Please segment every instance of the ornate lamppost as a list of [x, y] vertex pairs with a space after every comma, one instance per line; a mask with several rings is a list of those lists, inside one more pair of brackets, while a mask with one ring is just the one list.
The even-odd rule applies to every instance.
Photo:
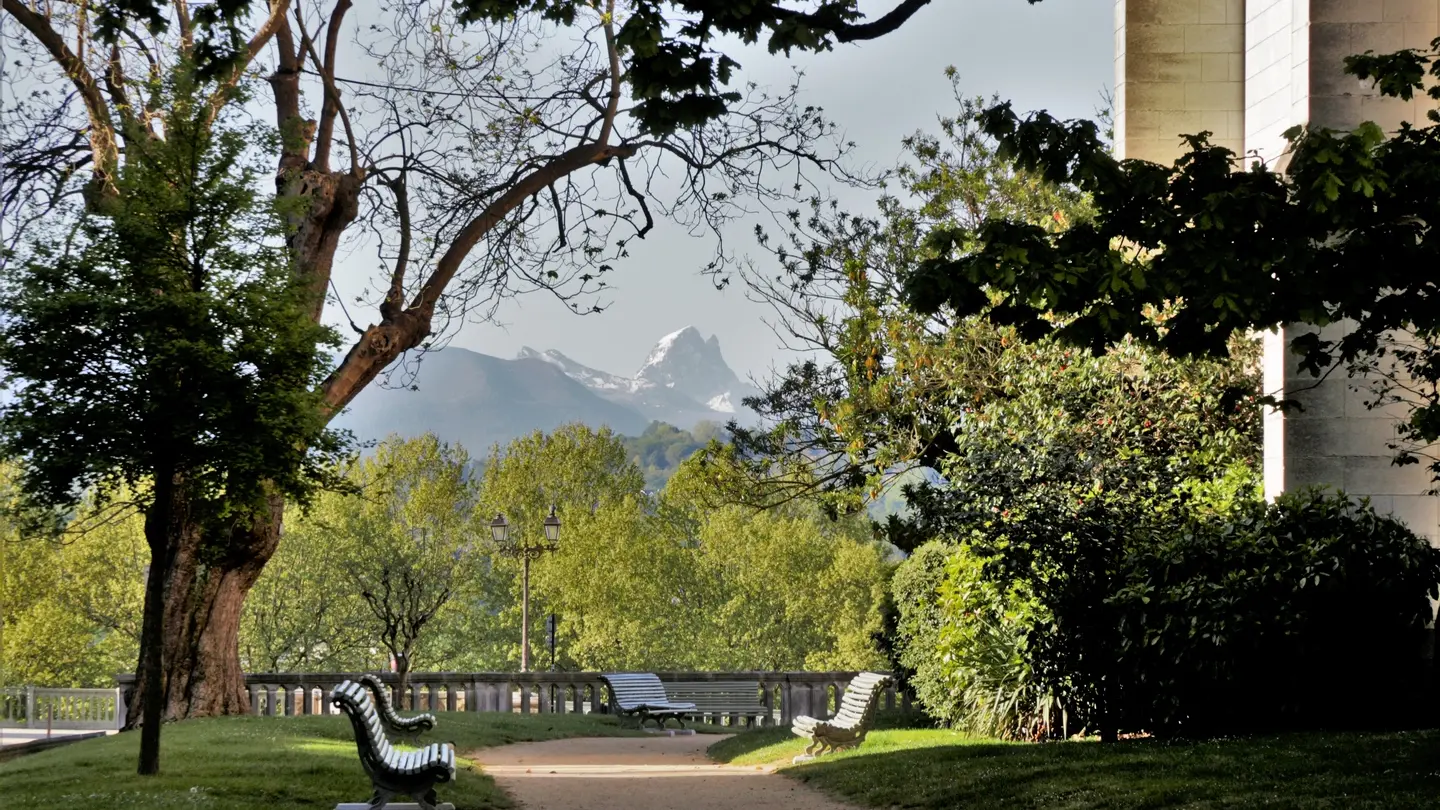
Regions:
[[509, 525], [503, 514], [498, 514], [490, 524], [492, 536], [501, 553], [521, 559], [523, 567], [522, 582], [522, 651], [521, 672], [530, 672], [529, 623], [529, 583], [530, 563], [544, 554], [558, 550], [560, 521], [552, 504], [549, 515], [543, 521], [544, 541], [533, 544], [523, 539], [515, 540], [510, 539]]

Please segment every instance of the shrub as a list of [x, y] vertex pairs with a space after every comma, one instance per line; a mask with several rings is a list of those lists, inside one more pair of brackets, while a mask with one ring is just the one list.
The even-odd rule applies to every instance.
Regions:
[[1243, 500], [1228, 517], [1189, 518], [1184, 508], [1149, 514], [1096, 500], [1072, 509], [1041, 503], [975, 533], [970, 544], [927, 543], [902, 565], [894, 578], [901, 664], [911, 670], [916, 695], [933, 716], [950, 725], [993, 736], [1027, 739], [1086, 727], [1113, 738], [1119, 732], [1149, 731], [1166, 737], [1333, 727], [1403, 727], [1423, 719], [1415, 707], [1434, 702], [1423, 693], [1420, 647], [1433, 612], [1429, 596], [1440, 582], [1440, 553], [1393, 518], [1377, 514], [1370, 504], [1312, 490], [1285, 495], [1276, 504]]
[[983, 576], [983, 561], [964, 545], [950, 553], [939, 592], [940, 625], [934, 666], [927, 668], [927, 675], [936, 682], [930, 692], [944, 692], [947, 713], [953, 724], [977, 734], [1007, 739], [1040, 739], [1067, 725], [1052, 690], [1037, 678], [1028, 658], [1028, 632], [1051, 624], [1048, 613], [1018, 584], [1005, 589]]
[[890, 584], [891, 608], [894, 613], [894, 632], [887, 652], [896, 675], [902, 686], [910, 686], [928, 713], [938, 720], [952, 722], [942, 694], [936, 691], [933, 667], [942, 619], [939, 603], [939, 588], [945, 576], [945, 564], [953, 546], [937, 540], [920, 545], [894, 571]]
[[1126, 584], [1107, 601], [1120, 618], [1121, 670], [1129, 674], [1118, 721], [1133, 728], [1146, 727], [1165, 733], [1203, 734], [1314, 727], [1393, 726], [1412, 722], [1420, 681], [1420, 648], [1426, 623], [1434, 616], [1428, 596], [1440, 581], [1440, 553], [1392, 517], [1378, 515], [1370, 504], [1312, 490], [1284, 495], [1276, 504], [1250, 503], [1228, 521], [1207, 521], [1133, 549], [1125, 561]]

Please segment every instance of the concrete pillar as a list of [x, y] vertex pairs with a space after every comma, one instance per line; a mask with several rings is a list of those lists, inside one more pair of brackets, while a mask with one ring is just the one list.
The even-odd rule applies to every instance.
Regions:
[[[1247, 16], [1247, 114], [1246, 148], [1281, 169], [1284, 165], [1282, 132], [1291, 126], [1304, 123], [1344, 130], [1370, 120], [1393, 132], [1402, 121], [1424, 121], [1430, 100], [1404, 101], [1382, 98], [1366, 83], [1344, 74], [1343, 58], [1366, 51], [1389, 52], [1408, 47], [1425, 48], [1440, 32], [1440, 0], [1250, 0]], [[1267, 497], [1306, 485], [1330, 485], [1355, 497], [1368, 497], [1379, 512], [1395, 514], [1417, 533], [1435, 542], [1440, 539], [1440, 501], [1425, 492], [1433, 486], [1424, 464], [1397, 467], [1391, 464], [1397, 423], [1409, 412], [1405, 406], [1366, 407], [1377, 399], [1372, 380], [1350, 377], [1340, 368], [1321, 381], [1300, 370], [1283, 345], [1315, 327], [1296, 324], [1283, 329], [1284, 339], [1266, 339], [1265, 368], [1267, 389], [1303, 403], [1304, 411], [1266, 415], [1265, 476]], [[1320, 330], [1323, 338], [1336, 339], [1350, 327], [1341, 322]]]
[[1212, 131], [1212, 141], [1240, 153], [1244, 134], [1244, 0], [1117, 0], [1115, 7], [1116, 49], [1116, 146], [1120, 156], [1169, 163], [1183, 152], [1179, 135]]
[[[1178, 135], [1211, 130], [1215, 142], [1284, 170], [1285, 130], [1306, 123], [1344, 130], [1371, 120], [1392, 131], [1403, 121], [1422, 122], [1434, 102], [1424, 97], [1408, 102], [1382, 98], [1369, 86], [1343, 73], [1343, 58], [1366, 51], [1390, 52], [1404, 48], [1426, 48], [1440, 32], [1440, 0], [1116, 0], [1116, 145], [1119, 156], [1169, 163], [1182, 151]], [[1371, 384], [1337, 371], [1322, 382], [1300, 371], [1284, 346], [1299, 332], [1313, 327], [1295, 324], [1265, 336], [1264, 384], [1267, 392], [1292, 398], [1306, 406], [1302, 412], [1265, 414], [1264, 478], [1267, 497], [1308, 484], [1332, 485], [1356, 496], [1368, 496], [1379, 509], [1400, 516], [1416, 532], [1440, 543], [1440, 500], [1425, 494], [1432, 484], [1424, 465], [1392, 466], [1391, 442], [1404, 407], [1366, 408], [1365, 401], [1374, 399]], [[1328, 335], [1343, 334], [1344, 323], [1326, 328]]]

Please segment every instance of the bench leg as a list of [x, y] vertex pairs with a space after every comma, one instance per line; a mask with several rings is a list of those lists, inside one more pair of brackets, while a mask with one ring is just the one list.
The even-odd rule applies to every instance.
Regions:
[[421, 810], [436, 810], [437, 796], [435, 789], [431, 787], [422, 795], [415, 797]]
[[370, 810], [382, 810], [395, 795], [392, 791], [389, 791], [379, 787], [376, 787], [369, 805]]

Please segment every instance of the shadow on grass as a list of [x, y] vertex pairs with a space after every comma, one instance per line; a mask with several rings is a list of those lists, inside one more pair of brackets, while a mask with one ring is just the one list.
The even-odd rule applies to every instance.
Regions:
[[[708, 756], [717, 762], [740, 765], [788, 763], [792, 757], [803, 752], [808, 741], [794, 735], [788, 726], [741, 730], [729, 739], [716, 742], [707, 749]], [[873, 725], [872, 738], [888, 736], [884, 732], [897, 731], [935, 731], [933, 721], [918, 713], [887, 713], [879, 716]], [[948, 737], [954, 737], [953, 732], [938, 732]], [[908, 738], [912, 734], [900, 735]]]
[[[288, 718], [233, 717], [185, 721], [163, 727], [160, 775], [142, 778], [135, 773], [140, 735], [128, 733], [82, 742], [0, 764], [0, 807], [45, 810], [56, 806], [169, 808], [202, 806], [219, 810], [244, 810], [267, 807], [333, 808], [337, 802], [369, 800], [371, 784], [360, 765], [349, 720], [339, 716]], [[422, 738], [421, 743], [453, 741], [459, 757], [456, 782], [437, 786], [441, 799], [455, 804], [458, 810], [503, 810], [513, 804], [467, 757], [479, 748], [516, 742], [580, 736], [631, 736], [612, 719], [558, 715], [533, 716], [457, 713], [440, 716], [436, 730]]]
[[923, 734], [908, 746], [863, 748], [785, 769], [783, 773], [859, 804], [890, 808], [1147, 808], [1433, 808], [1440, 793], [1440, 731], [1383, 734], [1311, 734], [1187, 743], [1136, 741], [1106, 746], [1096, 742], [1071, 742], [1034, 745], [965, 740], [926, 744]]

